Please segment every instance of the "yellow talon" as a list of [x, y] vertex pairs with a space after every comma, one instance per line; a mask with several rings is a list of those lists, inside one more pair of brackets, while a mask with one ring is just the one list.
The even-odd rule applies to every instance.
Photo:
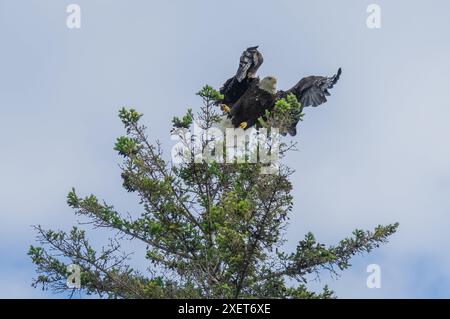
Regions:
[[222, 111], [223, 110], [225, 113], [229, 113], [231, 111], [230, 107], [225, 104], [221, 104]]
[[241, 129], [245, 129], [247, 126], [248, 125], [247, 122], [242, 122], [239, 126]]

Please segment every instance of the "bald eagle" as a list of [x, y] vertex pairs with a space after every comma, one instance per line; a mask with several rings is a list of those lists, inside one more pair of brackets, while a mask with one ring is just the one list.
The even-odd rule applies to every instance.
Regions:
[[266, 110], [270, 109], [275, 105], [277, 92], [276, 87], [277, 82], [276, 78], [272, 76], [269, 76], [260, 81], [256, 78], [252, 79], [247, 89], [243, 94], [233, 105], [229, 112], [229, 116], [234, 127], [238, 127], [245, 129], [253, 126], [257, 124], [258, 118], [264, 116]]
[[[263, 62], [262, 54], [258, 50], [258, 46], [246, 49], [241, 56], [238, 70], [235, 76], [226, 81], [220, 90], [223, 95], [223, 99], [221, 105], [224, 112], [227, 113], [234, 127], [248, 128], [258, 124], [258, 119], [264, 115], [266, 111], [273, 109], [275, 103], [278, 99], [285, 98], [291, 93], [295, 95], [303, 107], [316, 107], [326, 102], [326, 96], [330, 95], [329, 91], [338, 81], [342, 72], [340, 67], [336, 74], [330, 77], [318, 76], [309, 76], [302, 79], [293, 87], [287, 91], [277, 90], [277, 79], [273, 76], [269, 76], [260, 81], [256, 76], [256, 72]], [[297, 124], [300, 119], [300, 114], [294, 114], [293, 123], [287, 130], [291, 136], [295, 136], [297, 132], [296, 129]]]

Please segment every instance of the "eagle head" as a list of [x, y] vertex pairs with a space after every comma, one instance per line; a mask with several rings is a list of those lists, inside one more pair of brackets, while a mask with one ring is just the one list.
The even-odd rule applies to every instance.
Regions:
[[259, 84], [259, 88], [268, 92], [272, 94], [275, 94], [277, 90], [277, 81], [276, 77], [272, 76], [267, 76], [261, 80]]

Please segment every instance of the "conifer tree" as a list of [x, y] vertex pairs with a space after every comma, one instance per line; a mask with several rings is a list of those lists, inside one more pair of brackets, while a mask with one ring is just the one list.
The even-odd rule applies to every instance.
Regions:
[[[80, 268], [81, 289], [86, 293], [109, 298], [333, 298], [335, 294], [326, 287], [320, 293], [308, 290], [308, 280], [314, 275], [326, 270], [336, 274], [349, 267], [351, 256], [370, 251], [386, 241], [396, 231], [398, 224], [378, 226], [372, 231], [355, 230], [352, 235], [331, 246], [320, 244], [312, 233], [306, 234], [294, 251], [285, 251], [284, 239], [289, 214], [302, 208], [293, 206], [292, 185], [290, 179], [294, 171], [282, 163], [282, 159], [292, 153], [295, 146], [286, 136], [278, 146], [281, 160], [274, 174], [260, 174], [266, 163], [245, 161], [248, 157], [230, 163], [218, 160], [198, 160], [198, 149], [189, 144], [194, 137], [188, 133], [194, 124], [205, 130], [213, 128], [221, 121], [220, 110], [216, 106], [222, 94], [207, 85], [198, 94], [204, 104], [196, 116], [190, 108], [185, 116], [173, 119], [173, 131], [187, 147], [176, 152], [181, 160], [177, 164], [162, 154], [162, 144], [148, 138], [145, 126], [141, 124], [142, 115], [133, 109], [121, 109], [119, 115], [127, 134], [118, 138], [114, 148], [124, 161], [121, 165], [123, 188], [139, 195], [142, 212], [130, 216], [117, 211], [112, 205], [98, 199], [95, 195], [81, 196], [73, 189], [68, 193], [67, 202], [74, 212], [93, 225], [93, 229], [104, 228], [115, 231], [108, 245], [98, 250], [94, 249], [80, 224], [68, 232], [48, 230], [36, 225], [38, 246], [31, 246], [28, 253], [36, 267], [37, 275], [32, 284], [57, 292], [72, 291], [65, 283], [73, 270], [69, 265], [74, 264]], [[277, 126], [283, 135], [283, 129], [290, 126], [293, 113], [302, 116], [302, 107], [293, 95], [278, 101], [272, 112], [267, 112], [265, 118], [260, 119], [260, 127], [270, 129]], [[129, 266], [129, 252], [122, 251], [121, 242], [124, 238], [142, 242], [147, 246], [145, 258], [149, 270], [141, 273]], [[206, 138], [200, 140], [200, 152], [204, 151], [211, 141]], [[221, 145], [222, 155], [226, 156], [227, 148]]]

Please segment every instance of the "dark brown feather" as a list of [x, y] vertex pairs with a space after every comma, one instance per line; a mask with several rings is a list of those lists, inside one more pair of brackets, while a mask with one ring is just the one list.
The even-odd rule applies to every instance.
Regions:
[[262, 54], [258, 50], [258, 46], [247, 48], [242, 54], [240, 60], [239, 66], [235, 76], [227, 80], [224, 84], [220, 89], [220, 93], [224, 95], [222, 103], [229, 105], [236, 103], [239, 98], [243, 95], [250, 86], [256, 75], [258, 68], [262, 65], [263, 61]]
[[250, 86], [240, 99], [234, 104], [231, 111], [229, 115], [232, 119], [232, 123], [236, 128], [243, 122], [247, 122], [247, 127], [250, 127], [258, 123], [258, 118], [265, 115], [266, 110], [270, 110], [274, 107], [275, 101], [275, 95], [267, 91], [263, 90], [259, 88], [259, 79], [254, 79]]

